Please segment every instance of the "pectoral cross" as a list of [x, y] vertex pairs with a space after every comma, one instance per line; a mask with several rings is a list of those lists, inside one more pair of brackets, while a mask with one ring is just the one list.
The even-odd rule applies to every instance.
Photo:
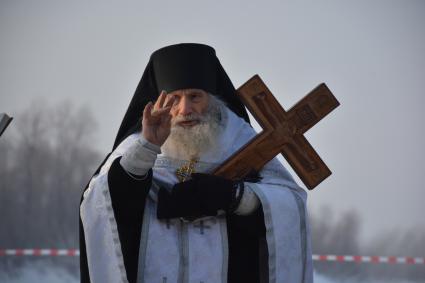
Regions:
[[264, 130], [255, 137], [216, 169], [213, 174], [231, 179], [240, 179], [254, 171], [259, 172], [263, 166], [278, 154], [282, 154], [309, 190], [314, 188], [332, 173], [303, 135], [309, 129], [339, 105], [339, 103], [324, 83], [321, 84], [308, 94], [287, 112], [281, 106], [257, 74], [237, 90], [237, 94]]
[[189, 179], [192, 173], [195, 173], [195, 171], [194, 167], [198, 160], [196, 159], [191, 159], [187, 165], [184, 165], [177, 169], [175, 173], [179, 181], [179, 182], [183, 182]]

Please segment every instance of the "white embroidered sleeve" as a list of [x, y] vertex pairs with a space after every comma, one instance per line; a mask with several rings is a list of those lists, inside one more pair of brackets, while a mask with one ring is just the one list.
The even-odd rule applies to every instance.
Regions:
[[124, 170], [133, 178], [136, 177], [131, 175], [144, 176], [153, 166], [158, 154], [161, 153], [160, 147], [156, 145], [149, 142], [140, 135], [130, 147], [126, 151], [121, 158], [120, 163]]

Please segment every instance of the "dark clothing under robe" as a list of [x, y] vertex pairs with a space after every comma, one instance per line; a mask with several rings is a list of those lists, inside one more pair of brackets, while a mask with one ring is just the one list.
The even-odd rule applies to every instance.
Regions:
[[[139, 249], [141, 234], [143, 213], [146, 199], [152, 182], [152, 169], [147, 174], [149, 175], [143, 180], [135, 180], [128, 175], [121, 166], [119, 162], [120, 158], [117, 158], [113, 163], [108, 173], [108, 183], [115, 217], [117, 224], [127, 276], [129, 283], [136, 283], [137, 279], [138, 261]], [[228, 245], [229, 249], [228, 274], [228, 283], [256, 283], [260, 282], [260, 243], [265, 236], [265, 229], [264, 218], [261, 205], [253, 214], [246, 216], [231, 215], [227, 216]], [[84, 232], [80, 217], [80, 258], [81, 282], [86, 283], [90, 282], [84, 237]], [[267, 264], [267, 263], [261, 260], [261, 264]], [[261, 270], [265, 270], [262, 266]]]

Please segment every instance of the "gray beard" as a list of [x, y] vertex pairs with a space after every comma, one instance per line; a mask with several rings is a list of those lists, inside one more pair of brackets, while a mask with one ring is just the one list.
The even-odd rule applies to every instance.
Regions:
[[187, 160], [199, 159], [201, 154], [207, 151], [211, 151], [220, 150], [217, 141], [220, 134], [224, 128], [224, 124], [222, 112], [225, 106], [223, 102], [210, 95], [210, 100], [209, 105], [205, 113], [197, 117], [201, 122], [191, 127], [183, 127], [175, 123], [182, 117], [173, 118], [172, 122], [171, 133], [161, 148], [163, 155], [174, 159]]

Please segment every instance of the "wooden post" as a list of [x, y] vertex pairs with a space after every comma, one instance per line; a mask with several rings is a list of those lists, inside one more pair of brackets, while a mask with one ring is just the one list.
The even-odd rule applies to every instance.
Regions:
[[13, 118], [8, 116], [6, 113], [0, 113], [0, 136], [1, 136], [12, 120]]

